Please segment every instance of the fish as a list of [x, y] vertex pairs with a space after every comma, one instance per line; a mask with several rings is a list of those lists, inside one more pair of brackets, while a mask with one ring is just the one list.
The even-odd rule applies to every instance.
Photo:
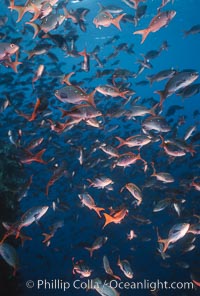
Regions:
[[34, 13], [34, 16], [31, 21], [33, 21], [40, 17], [41, 13], [43, 16], [43, 11], [45, 11], [45, 15], [46, 15], [52, 11], [52, 9], [48, 9], [55, 5], [58, 1], [59, 0], [53, 0], [47, 1], [50, 3], [48, 3], [49, 5], [47, 7], [46, 1], [40, 0], [27, 0], [24, 6], [17, 6], [14, 4], [14, 0], [10, 0], [10, 4], [9, 9], [14, 10], [16, 10], [18, 13], [18, 18], [16, 22], [18, 23], [23, 17], [26, 12]]
[[74, 262], [74, 258], [72, 258], [73, 266], [73, 268], [72, 273], [75, 274], [80, 274], [80, 276], [81, 278], [88, 277], [91, 275], [92, 271], [86, 263], [82, 260], [80, 260], [76, 262]]
[[13, 43], [10, 43], [0, 42], [0, 61], [6, 60], [16, 53], [19, 49], [19, 46]]
[[166, 121], [164, 117], [158, 116], [149, 116], [151, 117], [147, 117], [142, 123], [142, 127], [144, 131], [147, 131], [154, 130], [158, 132], [165, 132], [165, 133], [170, 131], [171, 129], [171, 128]]
[[132, 239], [137, 237], [137, 236], [134, 231], [135, 230], [130, 230], [130, 233], [127, 234], [127, 238], [128, 240], [132, 240]]
[[190, 127], [189, 127], [186, 132], [184, 136], [184, 141], [188, 140], [192, 135], [194, 131], [195, 132], [197, 128], [197, 127], [198, 126], [194, 125]]
[[120, 257], [121, 256], [119, 256], [117, 264], [120, 268], [124, 274], [127, 278], [132, 279], [133, 277], [133, 273], [132, 269], [128, 260], [121, 260]]
[[65, 116], [69, 116], [73, 118], [73, 119], [80, 120], [87, 120], [101, 116], [103, 116], [102, 115], [101, 111], [98, 110], [91, 105], [85, 104], [81, 104], [83, 105], [76, 105], [75, 107], [68, 111], [63, 110], [63, 117]]
[[123, 17], [124, 17], [125, 13], [122, 14], [114, 18], [113, 17], [108, 11], [101, 11], [103, 12], [99, 12], [99, 14], [93, 19], [93, 23], [96, 27], [97, 28], [101, 28], [101, 26], [105, 27], [109, 27], [112, 24], [121, 31], [120, 22]]
[[192, 97], [200, 92], [200, 85], [198, 82], [197, 84], [193, 84], [189, 85], [182, 89], [177, 92], [177, 95], [179, 95], [183, 98], [187, 98]]
[[45, 67], [42, 63], [41, 65], [39, 65], [34, 76], [32, 80], [32, 84], [38, 80], [38, 78], [39, 80], [42, 75]]
[[4, 236], [0, 242], [0, 245], [4, 242], [7, 237], [11, 235], [16, 234], [16, 239], [20, 236], [20, 232], [23, 227], [27, 227], [31, 225], [32, 223], [37, 222], [38, 222], [43, 215], [45, 215], [49, 207], [47, 206], [36, 206], [29, 209], [21, 216], [19, 220], [16, 221], [16, 222], [9, 226], [7, 231]]
[[154, 162], [152, 162], [153, 174], [150, 176], [156, 177], [156, 179], [165, 183], [171, 183], [175, 181], [172, 175], [168, 173], [164, 172], [162, 172], [156, 173], [155, 167], [154, 166]]
[[151, 138], [145, 135], [139, 134], [138, 135], [132, 136], [126, 139], [125, 140], [119, 137], [114, 137], [120, 142], [119, 144], [116, 148], [118, 149], [123, 146], [134, 147], [138, 147], [140, 148], [150, 143], [151, 142]]
[[162, 28], [162, 27], [166, 27], [169, 23], [175, 16], [176, 15], [176, 11], [172, 10], [169, 11], [159, 12], [151, 21], [149, 25], [146, 29], [136, 31], [132, 34], [140, 34], [142, 35], [142, 39], [141, 44], [144, 43], [144, 42], [149, 34], [149, 33], [153, 32], [152, 33], [156, 32]]
[[117, 280], [121, 280], [122, 279], [118, 276], [114, 274], [110, 266], [108, 258], [105, 254], [103, 257], [103, 264], [105, 272], [115, 279]]
[[79, 104], [83, 102], [86, 102], [90, 104], [95, 107], [96, 107], [94, 100], [94, 96], [96, 92], [96, 90], [92, 91], [90, 94], [86, 94], [82, 89], [75, 85], [68, 85], [56, 91], [55, 90], [55, 95], [61, 102], [66, 103]]
[[31, 164], [33, 162], [37, 162], [42, 164], [46, 164], [48, 162], [45, 162], [42, 158], [42, 156], [46, 150], [45, 148], [41, 150], [35, 154], [32, 153], [27, 151], [29, 153], [27, 153], [23, 156], [20, 158], [20, 162], [23, 164]]
[[7, 243], [4, 243], [0, 244], [0, 254], [4, 260], [5, 260], [7, 264], [13, 267], [13, 276], [17, 275], [16, 274], [16, 272], [19, 268], [19, 258], [15, 248], [11, 245]]
[[176, 224], [170, 229], [169, 234], [167, 239], [158, 239], [158, 242], [163, 244], [164, 245], [163, 249], [163, 253], [165, 253], [168, 248], [168, 247], [171, 243], [173, 244], [185, 236], [189, 229], [190, 225], [189, 223], [178, 223], [180, 224]]
[[94, 210], [101, 219], [101, 215], [100, 212], [105, 210], [104, 208], [98, 207], [97, 207], [93, 198], [87, 193], [82, 193], [84, 194], [79, 194], [78, 196], [82, 203], [84, 205], [90, 209], [90, 210]]
[[164, 198], [166, 199], [159, 200], [156, 204], [153, 209], [153, 212], [158, 212], [163, 210], [170, 205], [171, 205], [172, 201], [172, 198]]
[[161, 5], [156, 9], [159, 11], [169, 3], [172, 2], [173, 5], [174, 1], [175, 0], [162, 0], [162, 1]]
[[165, 99], [175, 93], [179, 90], [191, 84], [197, 79], [199, 75], [197, 71], [193, 70], [185, 70], [178, 72], [171, 78], [170, 78], [165, 86], [165, 89], [160, 91], [156, 91], [154, 92], [160, 95], [160, 105], [162, 106], [163, 103]]
[[113, 169], [114, 168], [117, 166], [121, 166], [125, 168], [131, 166], [129, 165], [134, 164], [139, 160], [143, 161], [143, 162], [146, 167], [147, 163], [141, 156], [140, 153], [138, 154], [137, 155], [131, 152], [129, 152], [127, 153], [121, 154], [118, 158], [113, 165]]
[[136, 9], [138, 8], [139, 3], [147, 1], [145, 0], [129, 0], [129, 2], [133, 4], [133, 8]]
[[48, 182], [46, 186], [46, 196], [48, 196], [49, 192], [49, 187], [51, 186], [63, 176], [67, 174], [67, 170], [65, 169], [66, 165], [64, 161], [63, 162], [60, 166], [56, 167], [52, 176]]
[[34, 30], [33, 40], [36, 36], [37, 36], [40, 31], [43, 31], [44, 33], [48, 33], [53, 30], [58, 28], [63, 22], [65, 20], [65, 16], [64, 15], [56, 14], [51, 14], [43, 18], [41, 24], [39, 25], [35, 23], [30, 22], [26, 22], [26, 24], [32, 26]]
[[126, 115], [128, 118], [128, 119], [143, 116], [147, 114], [151, 114], [152, 116], [156, 116], [155, 112], [158, 105], [159, 104], [156, 104], [150, 109], [144, 106], [140, 105], [133, 105], [133, 106], [130, 111], [126, 113]]
[[194, 34], [199, 34], [200, 32], [200, 24], [199, 24], [192, 26], [189, 30], [185, 31], [184, 32], [184, 37], [188, 37], [186, 36]]
[[90, 255], [91, 258], [93, 255], [93, 253], [94, 251], [99, 249], [107, 242], [108, 238], [109, 237], [101, 236], [96, 239], [95, 240], [92, 245], [91, 247], [85, 247], [85, 249], [89, 251]]
[[108, 213], [103, 213], [103, 214], [105, 218], [105, 222], [103, 226], [103, 230], [108, 224], [113, 223], [117, 224], [121, 223], [121, 222], [127, 215], [129, 211], [125, 208], [122, 208], [122, 209], [115, 212], [112, 216], [107, 214]]
[[146, 77], [149, 81], [151, 86], [154, 82], [157, 82], [167, 79], [171, 78], [178, 72], [174, 69], [166, 69], [168, 70], [163, 70], [157, 73], [157, 74], [146, 76]]
[[100, 12], [108, 12], [112, 14], [118, 14], [124, 11], [123, 10], [123, 9], [119, 7], [114, 5], [110, 5], [104, 6], [100, 3], [98, 3], [98, 4], [100, 8]]
[[100, 278], [96, 278], [92, 280], [91, 285], [89, 288], [97, 291], [100, 295], [105, 296], [120, 296], [120, 292], [119, 294], [116, 289], [112, 287], [109, 283], [105, 284]]
[[99, 93], [100, 93], [106, 96], [117, 97], [121, 97], [125, 99], [127, 99], [126, 94], [130, 93], [128, 92], [130, 91], [121, 91], [116, 87], [109, 85], [101, 85], [95, 88]]
[[32, 174], [27, 182], [25, 182], [25, 184], [20, 188], [19, 188], [17, 193], [18, 195], [18, 199], [17, 199], [19, 203], [24, 197], [28, 196], [27, 195], [29, 190], [32, 183], [32, 180], [33, 176]]
[[61, 220], [54, 223], [54, 224], [49, 227], [50, 233], [42, 233], [43, 237], [44, 235], [44, 240], [41, 242], [47, 245], [45, 246], [49, 246], [50, 245], [50, 241], [54, 236], [58, 229], [63, 227], [64, 226], [64, 222], [65, 221]]
[[88, 54], [87, 53], [85, 48], [84, 51], [79, 52], [79, 55], [83, 56], [84, 60], [81, 65], [81, 69], [86, 72], [88, 72], [90, 69], [90, 55]]
[[143, 199], [142, 193], [139, 187], [133, 183], [127, 183], [126, 185], [121, 188], [120, 192], [122, 192], [124, 189], [125, 187], [133, 196], [134, 197], [135, 197], [137, 201], [137, 206], [138, 206], [142, 203], [142, 199]]
[[105, 153], [111, 157], [115, 157], [118, 158], [119, 156], [118, 150], [114, 147], [110, 145], [106, 145], [105, 143], [102, 143], [99, 148]]
[[93, 181], [89, 179], [86, 180], [89, 182], [90, 182], [90, 186], [89, 187], [91, 187], [91, 186], [96, 188], [101, 189], [106, 188], [108, 186], [113, 184], [114, 182], [109, 178], [102, 176], [98, 178], [95, 178]]

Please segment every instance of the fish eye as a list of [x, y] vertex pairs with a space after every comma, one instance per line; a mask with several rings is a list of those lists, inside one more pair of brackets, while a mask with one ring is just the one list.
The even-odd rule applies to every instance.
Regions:
[[10, 44], [10, 47], [13, 48], [15, 47], [15, 44]]

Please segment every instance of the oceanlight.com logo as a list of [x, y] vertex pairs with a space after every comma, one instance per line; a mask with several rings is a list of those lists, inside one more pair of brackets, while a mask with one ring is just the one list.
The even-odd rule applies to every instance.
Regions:
[[193, 290], [195, 285], [191, 282], [175, 282], [161, 281], [158, 279], [155, 281], [150, 281], [145, 279], [142, 281], [119, 281], [115, 280], [107, 281], [103, 281], [100, 285], [99, 281], [95, 281], [95, 279], [86, 281], [78, 279], [72, 282], [65, 281], [58, 279], [49, 280], [45, 279], [40, 279], [36, 281], [28, 280], [26, 283], [26, 287], [30, 289], [34, 288], [38, 290], [60, 290], [64, 292], [68, 291], [70, 289], [81, 290], [98, 289], [101, 285], [101, 287], [105, 285], [111, 288], [121, 290], [149, 290], [152, 292], [159, 290]]

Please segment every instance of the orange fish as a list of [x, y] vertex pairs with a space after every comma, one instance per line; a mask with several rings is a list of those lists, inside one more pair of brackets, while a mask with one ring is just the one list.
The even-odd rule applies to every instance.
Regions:
[[121, 223], [121, 222], [125, 217], [128, 213], [128, 210], [126, 208], [122, 208], [121, 210], [115, 212], [113, 216], [111, 216], [106, 213], [103, 214], [105, 218], [105, 223], [103, 227], [103, 230], [108, 224], [113, 223], [117, 224]]
[[140, 30], [137, 31], [132, 34], [140, 34], [142, 35], [142, 39], [141, 43], [143, 43], [147, 37], [149, 33], [157, 32], [159, 30], [163, 27], [167, 26], [171, 19], [176, 15], [176, 11], [170, 10], [172, 11], [166, 11], [158, 13], [151, 21], [149, 25], [146, 29]]

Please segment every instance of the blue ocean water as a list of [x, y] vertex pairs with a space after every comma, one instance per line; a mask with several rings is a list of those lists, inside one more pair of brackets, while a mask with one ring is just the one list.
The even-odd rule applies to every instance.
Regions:
[[[71, 14], [81, 8], [89, 10], [79, 24], [74, 23], [70, 17], [48, 33], [62, 35], [68, 48], [61, 48], [50, 38], [43, 38], [42, 31], [33, 39], [33, 26], [26, 24], [33, 16], [28, 12], [24, 15], [21, 21], [17, 22], [17, 12], [8, 8], [10, 1], [1, 1], [1, 16], [7, 16], [8, 20], [0, 28], [3, 35], [0, 45], [4, 42], [13, 43], [19, 45], [19, 65], [16, 74], [11, 67], [6, 67], [6, 59], [1, 59], [1, 107], [8, 97], [10, 104], [1, 110], [1, 139], [5, 144], [13, 146], [14, 156], [20, 164], [19, 172], [24, 174], [24, 183], [32, 177], [32, 182], [25, 197], [20, 198], [19, 188], [14, 188], [16, 199], [20, 199], [16, 217], [17, 222], [25, 212], [33, 207], [42, 205], [49, 206], [48, 210], [40, 220], [21, 230], [33, 239], [24, 242], [24, 246], [17, 244], [14, 235], [5, 240], [16, 248], [20, 263], [16, 275], [20, 295], [97, 295], [97, 291], [93, 290], [86, 291], [88, 278], [81, 278], [79, 274], [73, 274], [73, 263], [82, 260], [92, 269], [90, 279], [99, 278], [108, 282], [113, 277], [107, 277], [103, 267], [103, 255], [107, 256], [114, 274], [120, 276], [122, 282], [178, 282], [181, 288], [173, 289], [162, 289], [161, 284], [155, 292], [148, 289], [120, 288], [116, 282], [116, 289], [120, 295], [199, 295], [199, 288], [184, 289], [180, 283], [198, 281], [199, 251], [199, 237], [190, 233], [170, 246], [166, 252], [170, 257], [163, 260], [158, 250], [157, 228], [162, 238], [167, 238], [171, 228], [178, 223], [187, 223], [191, 225], [199, 221], [193, 216], [199, 214], [199, 192], [191, 185], [193, 180], [199, 184], [199, 93], [183, 98], [173, 92], [156, 110], [156, 114], [165, 118], [171, 129], [167, 132], [142, 130], [142, 123], [150, 114], [133, 118], [126, 116], [134, 108], [134, 98], [140, 97], [135, 104], [151, 108], [161, 100], [155, 91], [164, 89], [168, 80], [154, 82], [151, 87], [146, 77], [167, 69], [182, 71], [186, 69], [193, 69], [198, 72], [200, 68], [199, 51], [199, 34], [191, 34], [184, 38], [184, 32], [199, 23], [199, 14], [200, 2], [196, 0], [179, 0], [171, 1], [160, 11], [175, 10], [176, 14], [166, 27], [148, 35], [147, 39], [141, 45], [141, 35], [133, 35], [135, 31], [147, 28], [162, 2], [161, 0], [146, 0], [138, 5], [147, 5], [146, 13], [135, 26], [133, 19], [136, 10], [128, 5], [131, 1], [119, 1], [105, 0], [99, 1], [105, 7], [109, 5], [120, 7], [122, 12], [112, 14], [114, 18], [121, 13], [126, 13], [124, 20], [120, 21], [121, 31], [114, 26], [96, 28], [93, 22], [99, 11], [98, 1], [91, 0], [73, 1], [59, 1], [53, 8], [53, 13], [63, 14], [63, 5]], [[113, 84], [122, 91], [128, 90], [135, 91], [134, 95], [127, 95], [127, 101], [121, 97], [105, 96], [97, 91], [94, 96], [96, 108], [102, 115], [97, 117], [96, 128], [83, 119], [58, 134], [52, 127], [71, 119], [70, 115], [63, 119], [60, 109], [76, 111], [82, 107], [68, 103], [64, 103], [56, 98], [55, 91], [65, 86], [61, 82], [64, 76], [73, 71], [74, 75], [70, 79], [71, 83], [88, 94], [100, 85]], [[126, 167], [115, 166], [119, 158], [112, 158], [101, 149], [103, 144], [116, 147], [120, 144], [116, 137], [125, 139], [145, 132], [151, 139], [151, 143], [140, 148], [124, 146], [118, 149], [119, 155], [131, 152], [135, 154], [140, 153], [147, 165], [145, 172], [143, 162], [139, 161]], [[194, 147], [194, 155], [187, 151], [183, 157], [172, 157], [164, 152], [159, 135], [163, 136], [165, 140], [177, 138], [183, 140], [187, 129], [195, 125], [196, 129], [191, 137], [184, 142], [188, 148]], [[44, 138], [42, 143], [32, 150], [33, 154], [46, 149], [42, 157], [46, 163], [22, 163], [27, 153], [25, 149], [32, 140], [40, 137]], [[109, 213], [111, 207], [116, 210], [126, 208], [129, 212], [119, 224], [111, 223], [103, 229], [105, 220], [103, 212]], [[162, 50], [156, 58], [148, 60], [152, 65], [152, 69], [146, 68], [140, 73], [138, 61], [151, 50], [159, 50], [165, 40], [169, 49]], [[89, 55], [97, 45], [99, 49], [97, 55], [102, 63], [102, 68], [90, 54], [90, 71], [81, 70], [82, 56], [77, 53], [85, 49]], [[97, 206], [106, 209], [101, 212], [101, 218], [92, 210], [82, 205], [78, 195], [87, 192], [92, 196]], [[93, 188], [87, 179], [93, 180], [100, 176], [106, 176], [113, 181], [112, 190]], [[128, 183], [135, 183], [142, 191], [143, 198], [141, 204], [137, 206], [135, 199], [127, 189], [121, 190]], [[152, 176], [152, 161], [157, 171], [170, 173], [175, 180], [171, 183], [163, 183]], [[133, 271], [133, 279], [128, 279], [116, 264], [120, 255], [121, 260], [128, 260]], [[108, 237], [107, 242], [99, 249], [94, 251], [92, 259], [85, 247], [91, 246], [96, 238], [102, 236]], [[52, 45], [45, 54], [38, 54], [29, 59], [26, 52], [44, 44]], [[55, 222], [61, 222], [63, 226], [58, 228], [48, 245], [43, 243], [44, 237], [41, 233], [49, 233]], [[48, 197], [45, 193], [47, 184], [58, 167], [63, 167], [62, 175], [49, 188]], [[160, 212], [153, 211], [159, 200], [171, 198], [170, 205]], [[37, 99], [42, 98], [43, 108], [36, 110], [35, 120], [29, 121]], [[32, 80], [40, 64], [44, 64], [44, 73], [33, 85]], [[119, 69], [130, 71], [127, 76], [114, 76]], [[137, 236], [132, 241], [126, 238], [132, 228]], [[71, 287], [63, 292], [62, 285], [65, 281]], [[125, 50], [115, 50], [122, 43], [126, 45]], [[35, 287], [27, 288], [27, 281], [33, 281]], [[5, 222], [14, 222], [9, 213]], [[26, 1], [15, 1], [15, 5], [24, 5]], [[132, 21], [125, 21], [126, 15], [132, 15]], [[174, 204], [178, 204], [180, 212], [175, 209]], [[105, 70], [111, 70], [105, 75], [101, 74]], [[117, 56], [108, 58], [115, 51]], [[12, 134], [12, 139], [7, 135], [10, 130]], [[86, 30], [81, 29], [80, 23], [85, 26]], [[193, 244], [196, 246], [190, 251], [188, 250]], [[198, 78], [193, 84], [200, 83]], [[59, 281], [60, 287], [54, 288]], [[40, 25], [40, 19], [34, 22]], [[171, 115], [167, 113], [171, 107]], [[178, 110], [173, 111], [172, 105]], [[8, 281], [12, 282], [12, 276]]]

